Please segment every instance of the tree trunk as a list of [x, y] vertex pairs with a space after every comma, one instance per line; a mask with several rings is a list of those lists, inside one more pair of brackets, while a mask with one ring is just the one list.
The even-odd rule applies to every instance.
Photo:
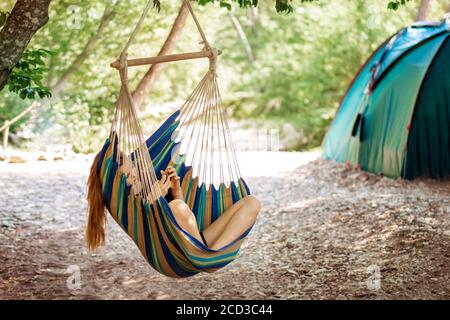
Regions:
[[48, 11], [51, 0], [17, 0], [15, 5], [4, 26], [0, 31], [0, 91], [4, 88], [8, 80], [12, 70], [16, 64], [21, 58], [24, 51], [28, 45], [31, 39], [38, 30], [48, 22]]
[[254, 60], [253, 50], [252, 49], [247, 36], [241, 24], [236, 16], [230, 11], [229, 10], [228, 15], [241, 41], [247, 56], [248, 60], [252, 63]]
[[[135, 105], [138, 109], [141, 106], [149, 92], [153, 83], [156, 79], [162, 70], [165, 64], [153, 64], [149, 69], [140, 81], [132, 95]], [[175, 47], [177, 39], [181, 33], [186, 21], [189, 11], [187, 7], [184, 2], [181, 7], [170, 32], [158, 55], [166, 55], [173, 51]]]
[[257, 7], [251, 7], [248, 11], [249, 18], [250, 28], [253, 34], [253, 35], [257, 36], [258, 34], [259, 13]]
[[102, 35], [107, 26], [112, 20], [116, 14], [115, 7], [120, 4], [122, 0], [118, 0], [113, 6], [111, 2], [107, 3], [98, 27], [96, 32], [89, 38], [85, 45], [83, 49], [80, 53], [57, 81], [51, 88], [53, 98], [58, 97], [61, 92], [64, 88], [66, 84], [69, 79], [79, 68], [90, 55], [93, 51], [101, 38]]
[[431, 5], [432, 0], [421, 0], [419, 7], [418, 12], [416, 19], [416, 21], [422, 21], [427, 19], [428, 15]]

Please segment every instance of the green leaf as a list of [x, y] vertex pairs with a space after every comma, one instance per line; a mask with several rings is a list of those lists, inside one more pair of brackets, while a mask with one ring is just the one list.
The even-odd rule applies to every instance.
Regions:
[[398, 9], [401, 5], [405, 5], [406, 3], [412, 1], [410, 0], [397, 0], [393, 1], [390, 1], [388, 4], [388, 8], [392, 10], [398, 10]]
[[25, 90], [21, 90], [23, 91], [20, 91], [19, 95], [22, 100], [25, 100], [27, 97], [27, 91]]
[[3, 27], [7, 20], [7, 18], [9, 14], [10, 13], [6, 12], [0, 11], [0, 28]]
[[221, 1], [220, 3], [220, 7], [225, 8], [228, 10], [231, 10], [232, 8], [231, 4], [228, 3], [224, 1]]
[[7, 87], [9, 91], [18, 94], [21, 99], [35, 99], [36, 94], [43, 97], [50, 97], [51, 94], [48, 88], [43, 85], [43, 80], [49, 69], [45, 65], [44, 57], [51, 55], [51, 51], [42, 49], [37, 50], [26, 50], [22, 56], [22, 59], [17, 63], [10, 76]]

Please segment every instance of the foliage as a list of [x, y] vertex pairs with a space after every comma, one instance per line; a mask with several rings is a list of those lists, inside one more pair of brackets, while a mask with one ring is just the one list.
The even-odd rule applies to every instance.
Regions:
[[401, 5], [405, 5], [406, 3], [410, 1], [411, 0], [396, 0], [394, 1], [390, 1], [388, 4], [388, 8], [390, 9], [397, 10]]
[[34, 99], [38, 98], [42, 99], [52, 97], [48, 87], [44, 86], [42, 82], [48, 70], [45, 66], [44, 58], [50, 54], [50, 51], [43, 49], [39, 49], [37, 50], [26, 50], [21, 59], [16, 65], [12, 72], [8, 82], [8, 89], [12, 92], [17, 93], [21, 99]]
[[[34, 131], [39, 132], [41, 137], [71, 144], [75, 151], [90, 152], [95, 151], [107, 135], [120, 84], [119, 75], [115, 69], [110, 68], [109, 64], [117, 58], [121, 51], [141, 13], [145, 0], [130, 0], [118, 2], [117, 0], [101, 0], [95, 2], [81, 1], [74, 5], [69, 1], [60, 1], [51, 6], [50, 21], [33, 39], [32, 47], [44, 47], [56, 53], [49, 57], [49, 70], [46, 83], [51, 89], [67, 71], [85, 48], [90, 39], [96, 36], [101, 19], [106, 7], [109, 6], [116, 14], [111, 22], [100, 36], [100, 41], [90, 52], [85, 61], [67, 81], [64, 89], [58, 97], [51, 100], [41, 111], [41, 116], [34, 124]], [[129, 50], [130, 57], [156, 55], [163, 40], [177, 12], [175, 7], [162, 3], [161, 10], [165, 15], [152, 10], [136, 40]], [[132, 89], [146, 70], [145, 68], [130, 69], [130, 86]], [[170, 100], [172, 91], [168, 90], [163, 100]], [[152, 95], [158, 102], [158, 93]]]
[[[198, 0], [199, 4], [204, 5], [208, 3], [212, 3], [217, 2], [220, 4], [220, 7], [226, 8], [231, 11], [232, 6], [231, 2], [238, 2], [239, 7], [243, 8], [256, 7], [260, 4], [258, 0]], [[292, 13], [294, 10], [294, 3], [297, 1], [291, 0], [274, 0], [275, 4], [275, 8], [277, 12]], [[402, 6], [411, 0], [395, 0], [393, 1], [389, 1], [388, 6], [389, 9], [397, 10], [401, 4]], [[322, 0], [298, 0], [297, 3], [304, 3], [318, 1]], [[158, 0], [155, 1], [158, 2]]]
[[[403, 26], [411, 22], [414, 15], [414, 7], [394, 14], [377, 0], [361, 0], [336, 2], [323, 0], [316, 4], [297, 9], [295, 14], [287, 16], [274, 15], [267, 6], [261, 6], [257, 18], [241, 12], [236, 12], [244, 28], [255, 57], [252, 62], [247, 59], [243, 50], [233, 50], [224, 53], [223, 58], [228, 60], [227, 65], [234, 66], [236, 77], [232, 84], [232, 97], [231, 104], [234, 116], [243, 119], [265, 119], [266, 125], [282, 128], [287, 123], [293, 125], [297, 133], [290, 148], [300, 149], [319, 145], [344, 92], [359, 67], [377, 46]], [[227, 25], [219, 31], [220, 43], [226, 43], [226, 48], [243, 48], [237, 36], [233, 36], [234, 30]]]
[[[21, 99], [50, 98], [51, 94], [48, 87], [44, 86], [42, 82], [46, 75], [47, 68], [45, 68], [45, 57], [50, 55], [50, 51], [43, 49], [38, 49], [36, 50], [25, 50], [20, 61], [15, 66], [11, 73], [7, 86], [10, 92], [16, 93]], [[4, 26], [10, 13], [11, 12], [0, 10], [0, 29]]]
[[[8, 92], [6, 91], [1, 95], [0, 112], [0, 125], [6, 121], [11, 119], [29, 106], [27, 104], [24, 100], [18, 98], [16, 94]], [[10, 132], [16, 132], [20, 127], [26, 123], [29, 117], [27, 115], [10, 127]], [[9, 107], [14, 104], [14, 108]]]
[[0, 10], [0, 28], [3, 27], [6, 22], [7, 18], [9, 14], [9, 12], [4, 11]]
[[[253, 125], [274, 127], [283, 129], [287, 124], [295, 128], [294, 150], [318, 145], [348, 84], [359, 67], [378, 44], [401, 27], [411, 22], [417, 8], [411, 5], [395, 12], [387, 8], [390, 1], [369, 0], [339, 1], [332, 0], [300, 1], [279, 1], [291, 6], [290, 10], [275, 9], [292, 14], [277, 14], [274, 8], [275, 1], [231, 0], [199, 0], [199, 4], [209, 4], [194, 7], [211, 43], [223, 51], [219, 61], [218, 72], [224, 99], [230, 114]], [[32, 126], [28, 126], [46, 146], [50, 138], [56, 143], [69, 143], [75, 151], [90, 152], [97, 150], [107, 134], [120, 84], [118, 73], [109, 67], [109, 63], [116, 60], [140, 15], [146, 0], [119, 0], [79, 1], [59, 0], [50, 5], [50, 22], [37, 33], [30, 44], [28, 53], [44, 48], [53, 54], [44, 56], [46, 64], [41, 84], [50, 89], [61, 79], [98, 31], [102, 15], [108, 5], [116, 14], [99, 37], [99, 42], [91, 49], [83, 62], [65, 83], [62, 92], [44, 104]], [[185, 99], [207, 68], [206, 61], [190, 61], [181, 63], [168, 64], [157, 81], [153, 84], [147, 107], [139, 112], [147, 134], [152, 130], [152, 126], [160, 120], [155, 114], [165, 116]], [[160, 12], [151, 11], [129, 52], [130, 57], [155, 56], [166, 37], [180, 5], [179, 1], [160, 1]], [[192, 19], [188, 18], [186, 26], [177, 44], [176, 52], [196, 51], [202, 48]], [[10, 118], [27, 105], [17, 96], [5, 90], [0, 93], [0, 118]], [[255, 58], [251, 62], [246, 55], [243, 44], [228, 15], [233, 13], [240, 22]], [[135, 87], [147, 68], [130, 68], [130, 88]], [[0, 10], [9, 11], [14, 1], [6, 0], [11, 6], [0, 5]], [[247, 8], [256, 4], [257, 8], [237, 10], [237, 6]], [[435, 18], [440, 16], [445, 8], [434, 13]]]

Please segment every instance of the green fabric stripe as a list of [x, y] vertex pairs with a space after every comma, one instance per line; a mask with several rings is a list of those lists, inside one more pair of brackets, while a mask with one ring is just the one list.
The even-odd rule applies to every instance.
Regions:
[[[152, 232], [152, 220], [154, 220], [154, 214], [151, 207], [148, 203], [144, 203], [145, 216], [146, 216], [150, 217], [148, 219], [144, 219], [144, 223], [147, 223], [149, 229], [151, 250], [152, 254], [152, 260], [154, 267], [158, 270], [162, 272], [163, 271], [160, 262], [159, 255], [163, 255], [163, 253], [159, 253], [157, 250], [156, 245], [155, 246], [156, 241], [159, 241], [157, 235]], [[146, 245], [150, 244], [147, 241]], [[156, 220], [154, 223], [156, 224]]]
[[122, 207], [124, 195], [124, 184], [126, 180], [125, 176], [123, 173], [120, 178], [120, 181], [118, 187], [118, 196], [117, 194], [118, 200], [117, 198], [118, 206], [118, 221], [122, 222], [123, 207]]
[[189, 258], [198, 262], [203, 263], [202, 265], [206, 266], [210, 264], [216, 264], [220, 262], [229, 261], [234, 260], [237, 255], [238, 255], [240, 250], [238, 249], [235, 251], [228, 252], [222, 255], [211, 257], [213, 258], [206, 258], [198, 257], [193, 255], [189, 255]]
[[135, 237], [134, 240], [137, 244], [139, 240], [138, 229], [138, 214], [136, 202], [136, 198], [135, 197], [131, 197], [133, 198], [133, 209], [134, 227], [134, 233]]

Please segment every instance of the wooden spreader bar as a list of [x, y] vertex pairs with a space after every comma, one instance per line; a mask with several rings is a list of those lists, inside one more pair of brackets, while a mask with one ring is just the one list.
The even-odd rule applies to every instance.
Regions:
[[[165, 55], [152, 57], [132, 59], [127, 60], [128, 67], [148, 65], [171, 62], [177, 61], [188, 60], [203, 58], [213, 58], [213, 52], [208, 50], [204, 50], [202, 51], [194, 52], [177, 54]], [[111, 68], [120, 69], [120, 61], [118, 60], [111, 64]], [[218, 50], [218, 54], [222, 54], [220, 50]]]

